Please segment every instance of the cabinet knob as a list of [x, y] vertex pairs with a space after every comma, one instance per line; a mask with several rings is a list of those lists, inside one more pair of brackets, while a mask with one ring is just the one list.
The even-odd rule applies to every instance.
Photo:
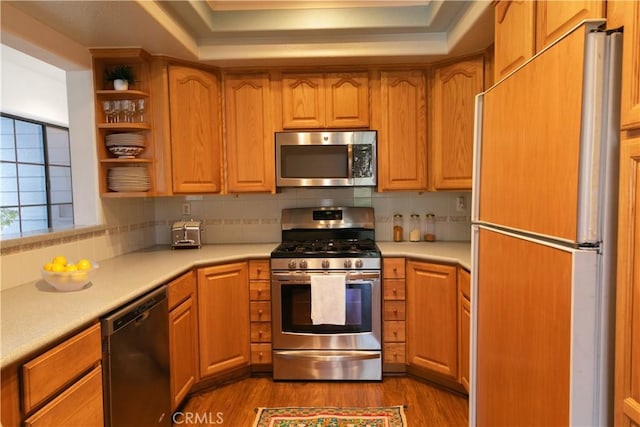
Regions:
[[393, 354], [394, 358], [397, 358], [397, 352], [394, 351]]
[[397, 295], [397, 290], [395, 287], [392, 292], [393, 292], [394, 295]]
[[394, 336], [397, 336], [398, 335], [398, 331], [396, 330], [394, 330], [393, 333]]
[[263, 332], [261, 329], [258, 333], [258, 336], [261, 337], [263, 336]]
[[258, 311], [258, 316], [261, 317], [263, 313], [263, 311], [264, 310], [260, 309]]
[[397, 274], [398, 270], [397, 267], [394, 267], [393, 270], [393, 272]]
[[258, 355], [260, 360], [262, 360], [263, 356], [263, 352], [259, 352], [259, 353]]
[[399, 314], [398, 313], [398, 309], [393, 309], [394, 316], [395, 315]]
[[259, 297], [262, 293], [262, 290], [260, 289], [259, 290], [258, 288], [257, 293]]

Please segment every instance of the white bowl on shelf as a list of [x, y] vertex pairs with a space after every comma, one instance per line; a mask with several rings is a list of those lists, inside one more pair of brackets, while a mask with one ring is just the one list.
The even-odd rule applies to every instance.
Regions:
[[55, 272], [42, 269], [41, 274], [43, 279], [57, 290], [61, 292], [77, 291], [85, 287], [90, 281], [95, 272], [100, 266], [96, 263], [91, 263], [92, 269], [63, 272]]

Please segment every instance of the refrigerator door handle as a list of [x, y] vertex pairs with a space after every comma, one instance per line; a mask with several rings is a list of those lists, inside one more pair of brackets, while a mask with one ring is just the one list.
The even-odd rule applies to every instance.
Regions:
[[607, 157], [611, 155], [610, 148], [618, 146], [619, 115], [615, 105], [619, 105], [620, 87], [610, 76], [619, 76], [621, 64], [621, 36], [615, 33], [610, 35], [605, 32], [592, 32], [587, 34], [585, 46], [585, 72], [583, 86], [582, 122], [580, 152], [580, 185], [578, 191], [578, 216], [577, 245], [582, 246], [591, 246], [599, 244], [603, 239], [600, 219], [607, 214], [601, 210], [607, 208], [603, 203], [607, 191], [611, 191], [610, 184], [604, 181], [609, 172], [607, 169], [610, 162]]
[[476, 94], [475, 101], [474, 124], [473, 159], [472, 184], [472, 195], [471, 218], [471, 222], [478, 222], [479, 218], [480, 183], [481, 160], [482, 142], [482, 124], [483, 108], [484, 92]]

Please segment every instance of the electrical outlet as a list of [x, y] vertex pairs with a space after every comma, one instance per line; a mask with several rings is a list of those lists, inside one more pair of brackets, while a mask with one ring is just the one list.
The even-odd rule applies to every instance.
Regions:
[[190, 203], [183, 203], [182, 206], [182, 214], [185, 215], [190, 215], [191, 213], [191, 207]]
[[458, 196], [456, 199], [456, 210], [457, 212], [461, 212], [465, 211], [466, 207], [465, 206], [465, 200], [464, 196]]

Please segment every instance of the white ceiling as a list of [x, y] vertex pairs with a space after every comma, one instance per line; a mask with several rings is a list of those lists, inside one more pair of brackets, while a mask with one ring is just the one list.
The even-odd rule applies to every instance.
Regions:
[[429, 62], [448, 56], [457, 56], [486, 49], [493, 41], [493, 8], [489, 0], [339, 1], [289, 1], [199, 0], [167, 1], [149, 0], [127, 1], [3, 1], [86, 47], [137, 46], [153, 53], [222, 66], [284, 64], [403, 62]]

